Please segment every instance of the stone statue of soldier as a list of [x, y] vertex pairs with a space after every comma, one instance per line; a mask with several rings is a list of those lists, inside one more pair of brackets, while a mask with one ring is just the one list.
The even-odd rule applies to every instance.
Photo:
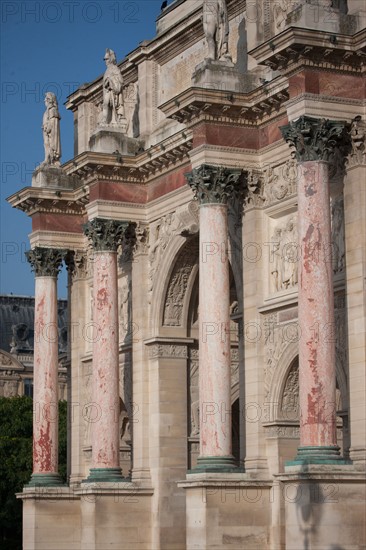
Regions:
[[55, 94], [51, 92], [47, 92], [45, 95], [45, 100], [46, 110], [43, 116], [43, 122], [42, 126], [45, 154], [45, 159], [42, 165], [53, 165], [59, 167], [60, 165], [61, 151], [60, 128], [60, 118], [58, 107], [58, 103]]
[[125, 123], [123, 92], [123, 77], [117, 63], [115, 54], [113, 50], [107, 49], [104, 59], [106, 63], [107, 68], [104, 74], [103, 81], [103, 107], [100, 122], [103, 125]]
[[204, 30], [208, 46], [208, 58], [214, 60], [227, 61], [231, 61], [231, 57], [228, 51], [229, 29], [228, 11], [227, 10], [226, 0], [204, 0], [203, 5], [203, 22]]

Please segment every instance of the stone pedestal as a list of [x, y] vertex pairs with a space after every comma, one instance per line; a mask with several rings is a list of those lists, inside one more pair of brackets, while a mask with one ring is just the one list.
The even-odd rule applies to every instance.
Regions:
[[117, 262], [116, 249], [128, 224], [111, 220], [94, 219], [85, 226], [84, 231], [94, 245], [93, 288], [94, 301], [93, 308], [94, 335], [93, 340], [93, 405], [90, 409], [89, 419], [92, 429], [92, 465], [88, 481], [122, 481], [119, 452], [120, 443], [119, 424], [120, 407], [119, 386], [118, 313]]
[[33, 473], [29, 485], [61, 485], [62, 481], [58, 474], [58, 327], [57, 304], [57, 277], [63, 258], [63, 252], [54, 249], [36, 248], [27, 253], [27, 257], [36, 274], [35, 285], [35, 320], [34, 353], [34, 384], [33, 407]]
[[111, 124], [106, 126], [99, 126], [95, 132], [90, 136], [89, 145], [90, 150], [94, 152], [107, 153], [111, 154], [117, 151], [122, 155], [129, 155], [134, 156], [142, 145], [140, 141], [129, 137], [126, 134], [126, 125], [117, 124], [115, 125]]
[[336, 423], [336, 393], [334, 300], [332, 258], [328, 158], [333, 154], [339, 161], [340, 168], [342, 164], [339, 146], [346, 150], [348, 141], [345, 123], [321, 120], [304, 116], [282, 129], [283, 136], [295, 149], [295, 153], [299, 162], [298, 179], [298, 231], [301, 254], [299, 265], [298, 316], [301, 335], [299, 342], [300, 431], [300, 446], [294, 464], [340, 462], [341, 458], [337, 444]]
[[97, 484], [82, 485], [80, 489], [74, 490], [80, 499], [80, 545], [77, 549], [94, 550], [103, 550], [107, 548], [111, 550], [149, 550], [153, 547], [151, 533], [152, 528], [151, 513], [151, 504], [152, 490], [129, 482], [115, 484], [102, 482]]
[[256, 83], [259, 78], [255, 75], [239, 73], [231, 61], [223, 61], [206, 59], [196, 67], [192, 77], [192, 85], [198, 87], [209, 89], [243, 93], [251, 91], [256, 87]]
[[186, 494], [186, 523], [187, 529], [186, 550], [198, 550], [215, 549], [220, 550], [246, 548], [253, 550], [269, 550], [276, 547], [271, 544], [271, 503], [273, 499], [271, 482], [250, 480], [243, 474], [204, 474], [189, 475], [189, 480], [179, 483], [179, 487], [185, 488]]
[[339, 9], [334, 9], [329, 6], [329, 0], [313, 0], [310, 2], [303, 3], [294, 10], [288, 14], [286, 21], [286, 26], [297, 27], [325, 31], [337, 34], [346, 34], [350, 35], [355, 33], [357, 29], [357, 17], [354, 15], [348, 15], [341, 13]]
[[36, 168], [32, 175], [32, 187], [47, 187], [54, 188], [73, 189], [75, 186], [77, 178], [67, 175], [62, 168], [54, 165], [43, 164]]
[[366, 487], [364, 480], [364, 474], [353, 472], [351, 466], [343, 466], [338, 468], [334, 466], [309, 466], [305, 469], [301, 467], [288, 468], [288, 472], [277, 477], [280, 487], [280, 493], [285, 509], [285, 536], [284, 547], [288, 549], [301, 548], [314, 550], [335, 549], [353, 549], [364, 548], [365, 541]]
[[200, 222], [199, 301], [200, 305], [199, 320], [199, 348], [200, 450], [196, 468], [208, 471], [225, 471], [236, 468], [232, 453], [231, 426], [231, 380], [230, 357], [230, 308], [229, 267], [227, 251], [228, 243], [227, 200], [234, 192], [236, 185], [240, 185], [240, 171], [203, 165], [186, 176], [200, 203]]

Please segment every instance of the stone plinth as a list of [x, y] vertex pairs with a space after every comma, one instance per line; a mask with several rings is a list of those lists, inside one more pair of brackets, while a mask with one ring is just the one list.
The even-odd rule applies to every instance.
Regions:
[[365, 540], [366, 488], [364, 474], [353, 472], [351, 466], [333, 467], [308, 466], [307, 468], [302, 467], [294, 468], [288, 474], [277, 476], [279, 491], [285, 510], [285, 549], [306, 548], [314, 550], [335, 549], [353, 549], [364, 548]]
[[286, 21], [286, 26], [298, 27], [303, 28], [326, 31], [334, 33], [348, 34], [350, 35], [356, 32], [357, 26], [357, 17], [353, 15], [347, 15], [342, 13], [337, 9], [322, 5], [320, 1], [313, 0], [311, 3], [302, 4], [290, 13], [288, 15]]
[[271, 482], [249, 480], [245, 474], [231, 474], [227, 476], [220, 474], [198, 474], [189, 476], [189, 481], [180, 482], [178, 486], [184, 488], [186, 492], [186, 515], [187, 535], [186, 550], [226, 549], [231, 548], [235, 549], [246, 548], [253, 550], [268, 550], [273, 547], [270, 543], [271, 535], [271, 502], [273, 502], [272, 486]]
[[232, 62], [206, 59], [196, 67], [192, 79], [192, 85], [198, 87], [217, 90], [236, 92], [247, 92], [255, 88], [256, 82], [258, 79], [257, 75], [243, 74], [239, 73]]
[[44, 164], [37, 167], [33, 173], [32, 178], [32, 187], [52, 187], [68, 189], [73, 189], [75, 186], [75, 177], [70, 176], [66, 174], [62, 168], [54, 165], [48, 165]]
[[126, 126], [118, 124], [119, 125], [113, 125], [111, 124], [107, 126], [99, 126], [89, 139], [89, 149], [94, 152], [107, 153], [111, 154], [117, 151], [122, 155], [135, 155], [141, 146], [141, 141], [128, 137], [126, 134]]

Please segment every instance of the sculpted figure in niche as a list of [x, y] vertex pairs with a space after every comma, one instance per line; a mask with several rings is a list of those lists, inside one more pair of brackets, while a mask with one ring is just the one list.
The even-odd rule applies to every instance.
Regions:
[[278, 175], [277, 174], [276, 175], [272, 166], [267, 166], [269, 167], [265, 169], [264, 174], [264, 199], [267, 203], [271, 203], [274, 199], [273, 190], [274, 192], [274, 187], [278, 179]]
[[286, 224], [276, 227], [273, 235], [271, 239], [271, 261], [270, 268], [272, 283], [272, 291], [275, 292], [282, 290], [286, 290], [297, 285], [298, 281], [298, 269], [299, 251], [296, 217], [291, 217]]
[[45, 154], [45, 159], [42, 165], [49, 165], [60, 166], [61, 151], [60, 128], [60, 118], [58, 107], [58, 103], [55, 94], [51, 92], [47, 92], [45, 95], [45, 102], [46, 110], [43, 116], [43, 122], [42, 126]]
[[281, 288], [284, 289], [297, 285], [298, 280], [298, 240], [296, 220], [293, 217], [288, 220], [285, 230], [282, 234], [281, 244], [282, 252]]
[[124, 278], [122, 285], [120, 289], [119, 300], [120, 305], [119, 328], [119, 336], [121, 341], [123, 341], [127, 334], [129, 329], [129, 310], [130, 288], [130, 284], [128, 280]]
[[191, 437], [198, 436], [200, 434], [199, 415], [199, 390], [198, 385], [192, 385], [191, 388]]
[[271, 262], [272, 288], [272, 292], [278, 292], [281, 288], [280, 280], [281, 258], [281, 252], [280, 248], [282, 229], [279, 227], [277, 227], [272, 237], [271, 242], [271, 255], [272, 253]]
[[226, 0], [204, 0], [203, 5], [203, 25], [208, 47], [208, 58], [214, 60], [231, 61], [231, 57], [228, 52], [229, 28], [228, 14]]
[[345, 242], [344, 225], [343, 202], [342, 198], [338, 198], [337, 200], [332, 201], [332, 249], [333, 271], [335, 273], [341, 272], [344, 270], [345, 258]]
[[122, 399], [120, 397], [120, 409], [119, 422], [120, 440], [121, 444], [130, 442], [131, 438], [130, 427], [130, 423], [128, 415], [127, 409]]
[[107, 68], [104, 74], [103, 81], [103, 106], [100, 123], [104, 124], [117, 124], [124, 120], [123, 80], [122, 74], [117, 64], [116, 57], [114, 51], [108, 48], [104, 58]]
[[361, 120], [361, 116], [358, 116], [352, 121], [351, 126], [350, 133], [352, 149], [351, 154], [351, 158], [353, 158], [355, 162], [362, 163], [364, 152], [365, 154], [365, 140], [366, 136], [365, 125]]

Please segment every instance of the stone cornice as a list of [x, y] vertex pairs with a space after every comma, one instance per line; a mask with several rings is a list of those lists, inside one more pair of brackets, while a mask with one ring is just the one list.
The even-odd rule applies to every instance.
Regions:
[[35, 277], [57, 277], [61, 269], [62, 264], [67, 251], [53, 248], [46, 248], [36, 247], [26, 253], [26, 257], [35, 273]]
[[352, 36], [337, 34], [331, 32], [291, 27], [250, 51], [249, 54], [255, 58], [259, 65], [265, 65], [274, 70], [287, 70], [292, 69], [297, 65], [305, 65], [322, 68], [332, 68], [346, 72], [361, 72], [366, 58], [366, 29]]
[[299, 162], [312, 161], [329, 161], [333, 159], [336, 150], [342, 151], [343, 162], [351, 149], [349, 131], [349, 123], [342, 121], [333, 121], [305, 116], [302, 116], [295, 121], [291, 121], [289, 125], [284, 126], [280, 128], [283, 136], [287, 143], [294, 149], [293, 154]]
[[280, 77], [252, 91], [245, 93], [233, 92], [222, 90], [192, 87], [158, 107], [167, 117], [174, 119], [183, 124], [192, 125], [203, 120], [208, 120], [223, 123], [237, 124], [243, 126], [256, 126], [265, 118], [278, 115], [284, 103], [289, 99], [287, 79]]
[[55, 213], [77, 215], [82, 215], [85, 211], [85, 206], [88, 202], [88, 188], [82, 187], [75, 190], [70, 190], [43, 188], [37, 187], [26, 187], [6, 199], [11, 206], [25, 212], [30, 216], [38, 212]]
[[122, 241], [123, 236], [129, 224], [127, 221], [119, 221], [107, 219], [95, 218], [84, 225], [83, 229], [85, 234], [92, 243], [94, 250], [98, 251], [115, 252]]
[[82, 153], [62, 166], [65, 172], [70, 175], [76, 173], [84, 185], [100, 180], [129, 183], [147, 183], [152, 179], [157, 176], [175, 168], [181, 163], [189, 159], [188, 155], [192, 147], [192, 140], [190, 132], [186, 131], [175, 134], [135, 156], [124, 156], [113, 154], [90, 152], [86, 152]]
[[243, 172], [238, 169], [230, 169], [219, 166], [203, 165], [186, 174], [186, 178], [194, 193], [196, 199], [202, 204], [226, 204], [229, 198], [237, 196], [242, 196], [245, 188], [245, 177]]

